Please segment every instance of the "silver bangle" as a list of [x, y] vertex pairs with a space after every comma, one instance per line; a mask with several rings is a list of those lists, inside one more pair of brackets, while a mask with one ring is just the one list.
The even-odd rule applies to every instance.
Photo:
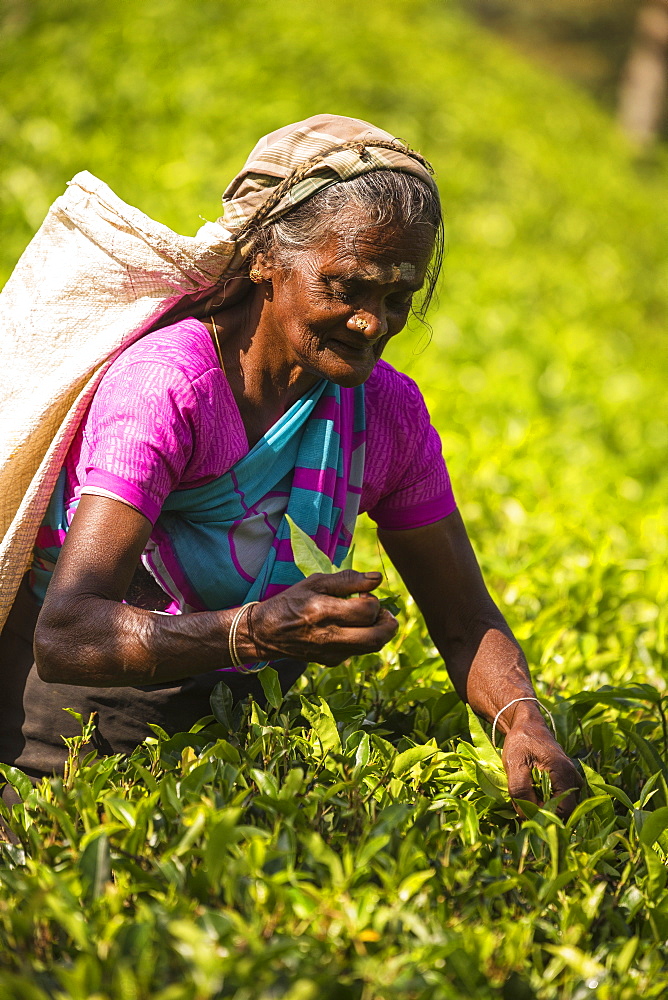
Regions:
[[239, 624], [245, 612], [254, 605], [259, 603], [257, 600], [241, 606], [236, 612], [231, 623], [228, 638], [228, 648], [231, 662], [233, 667], [238, 670], [242, 670], [243, 664], [238, 654], [236, 642]]
[[492, 724], [491, 741], [494, 748], [496, 748], [495, 735], [498, 721], [500, 717], [506, 709], [519, 702], [530, 701], [535, 701], [546, 714], [549, 718], [556, 739], [557, 736], [556, 727], [552, 713], [535, 697], [527, 697], [514, 698], [502, 708], [496, 715]]

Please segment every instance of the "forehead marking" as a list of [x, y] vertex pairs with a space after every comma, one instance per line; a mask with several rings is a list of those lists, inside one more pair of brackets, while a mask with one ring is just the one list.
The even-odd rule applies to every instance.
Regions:
[[409, 262], [402, 262], [398, 268], [394, 266], [393, 270], [399, 273], [395, 276], [395, 280], [413, 281], [416, 276], [416, 269], [414, 264]]
[[401, 281], [413, 282], [416, 277], [416, 268], [414, 264], [409, 262], [403, 262], [399, 264], [385, 265], [367, 264], [364, 268], [364, 273], [373, 280], [384, 283], [391, 283]]

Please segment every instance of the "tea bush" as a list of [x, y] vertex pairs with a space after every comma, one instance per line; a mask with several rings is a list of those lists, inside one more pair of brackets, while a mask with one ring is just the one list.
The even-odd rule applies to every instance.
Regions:
[[[561, 742], [581, 763], [588, 784], [575, 814], [563, 824], [549, 801], [521, 823], [507, 802], [503, 774], [483, 729], [459, 702], [409, 598], [399, 634], [383, 653], [328, 670], [314, 667], [284, 699], [268, 676], [269, 705], [233, 705], [221, 686], [208, 721], [174, 738], [158, 732], [129, 758], [92, 759], [75, 743], [67, 776], [34, 789], [20, 773], [4, 768], [20, 802], [1, 811], [16, 840], [0, 846], [0, 996], [20, 1000], [269, 998], [353, 1000], [487, 998], [561, 1000], [661, 998], [668, 989], [666, 631], [666, 309], [668, 286], [665, 155], [639, 162], [603, 116], [577, 91], [530, 67], [439, 0], [337, 0], [337, 4], [162, 0], [59, 4], [13, 0], [3, 10], [0, 198], [5, 226], [0, 258], [5, 276], [49, 205], [76, 169], [91, 169], [128, 200], [180, 231], [193, 232], [199, 212], [215, 218], [219, 193], [261, 133], [325, 109], [370, 119], [407, 138], [433, 160], [446, 207], [449, 248], [431, 335], [416, 322], [391, 345], [390, 359], [419, 381], [441, 433], [455, 491], [489, 583], [527, 652], [539, 693], [553, 714]], [[355, 560], [365, 569], [380, 565], [372, 529], [362, 524]]]
[[508, 804], [500, 760], [474, 717], [469, 738], [465, 710], [447, 686], [442, 667], [410, 607], [400, 634], [385, 653], [329, 670], [312, 668], [306, 681], [266, 711], [254, 702], [235, 707], [222, 684], [212, 699], [214, 716], [192, 731], [170, 738], [158, 731], [128, 759], [75, 757], [64, 780], [45, 781], [35, 790], [20, 772], [4, 771], [24, 801], [2, 811], [18, 842], [2, 846], [0, 913], [5, 995], [38, 1000], [134, 997], [345, 998], [662, 997], [668, 985], [665, 946], [668, 912], [665, 893], [668, 803], [664, 702], [651, 685], [617, 686], [548, 700], [563, 744], [582, 761], [589, 789], [567, 824], [559, 821], [549, 803], [520, 824]]

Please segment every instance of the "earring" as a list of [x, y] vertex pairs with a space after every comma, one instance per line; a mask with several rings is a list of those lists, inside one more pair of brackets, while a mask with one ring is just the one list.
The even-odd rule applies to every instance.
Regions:
[[250, 280], [257, 284], [261, 283], [263, 279], [260, 270], [255, 267], [250, 269], [249, 276]]

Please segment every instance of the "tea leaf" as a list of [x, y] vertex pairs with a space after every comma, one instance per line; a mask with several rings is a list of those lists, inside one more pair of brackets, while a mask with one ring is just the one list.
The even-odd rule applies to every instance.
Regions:
[[505, 773], [499, 752], [495, 749], [486, 733], [485, 732], [479, 719], [468, 705], [467, 710], [470, 731], [473, 744], [477, 752], [480, 761], [499, 775], [505, 777]]
[[393, 765], [392, 770], [396, 777], [401, 777], [409, 771], [416, 765], [428, 759], [438, 752], [436, 748], [427, 746], [416, 746], [410, 748], [396, 756]]
[[33, 786], [30, 780], [22, 771], [8, 764], [0, 763], [0, 774], [3, 775], [8, 783], [13, 786], [23, 801], [25, 801], [33, 790]]
[[335, 750], [341, 751], [341, 742], [330, 707], [323, 698], [319, 699], [319, 706], [313, 705], [301, 696], [301, 706], [302, 712], [320, 741], [323, 751]]
[[355, 549], [355, 545], [352, 543], [349, 549], [341, 563], [339, 567], [340, 570], [353, 569], [353, 562]]
[[81, 855], [79, 866], [86, 886], [85, 893], [88, 901], [98, 898], [104, 890], [104, 886], [111, 879], [111, 868], [109, 842], [105, 830], [100, 830], [94, 838], [88, 842]]
[[259, 678], [268, 703], [277, 710], [281, 705], [283, 698], [278, 672], [268, 664], [263, 669], [259, 671]]
[[317, 546], [311, 537], [304, 532], [294, 521], [287, 513], [285, 516], [289, 526], [294, 563], [306, 578], [315, 573], [334, 573], [336, 569], [327, 556]]
[[662, 807], [646, 815], [639, 832], [639, 838], [640, 842], [650, 848], [668, 828], [668, 807]]
[[394, 594], [380, 598], [379, 603], [381, 607], [387, 610], [396, 618], [401, 612], [402, 610], [399, 594]]
[[229, 687], [222, 680], [214, 687], [210, 697], [210, 703], [212, 712], [217, 721], [223, 725], [228, 731], [232, 731], [234, 727], [232, 716], [233, 706], [233, 696]]

